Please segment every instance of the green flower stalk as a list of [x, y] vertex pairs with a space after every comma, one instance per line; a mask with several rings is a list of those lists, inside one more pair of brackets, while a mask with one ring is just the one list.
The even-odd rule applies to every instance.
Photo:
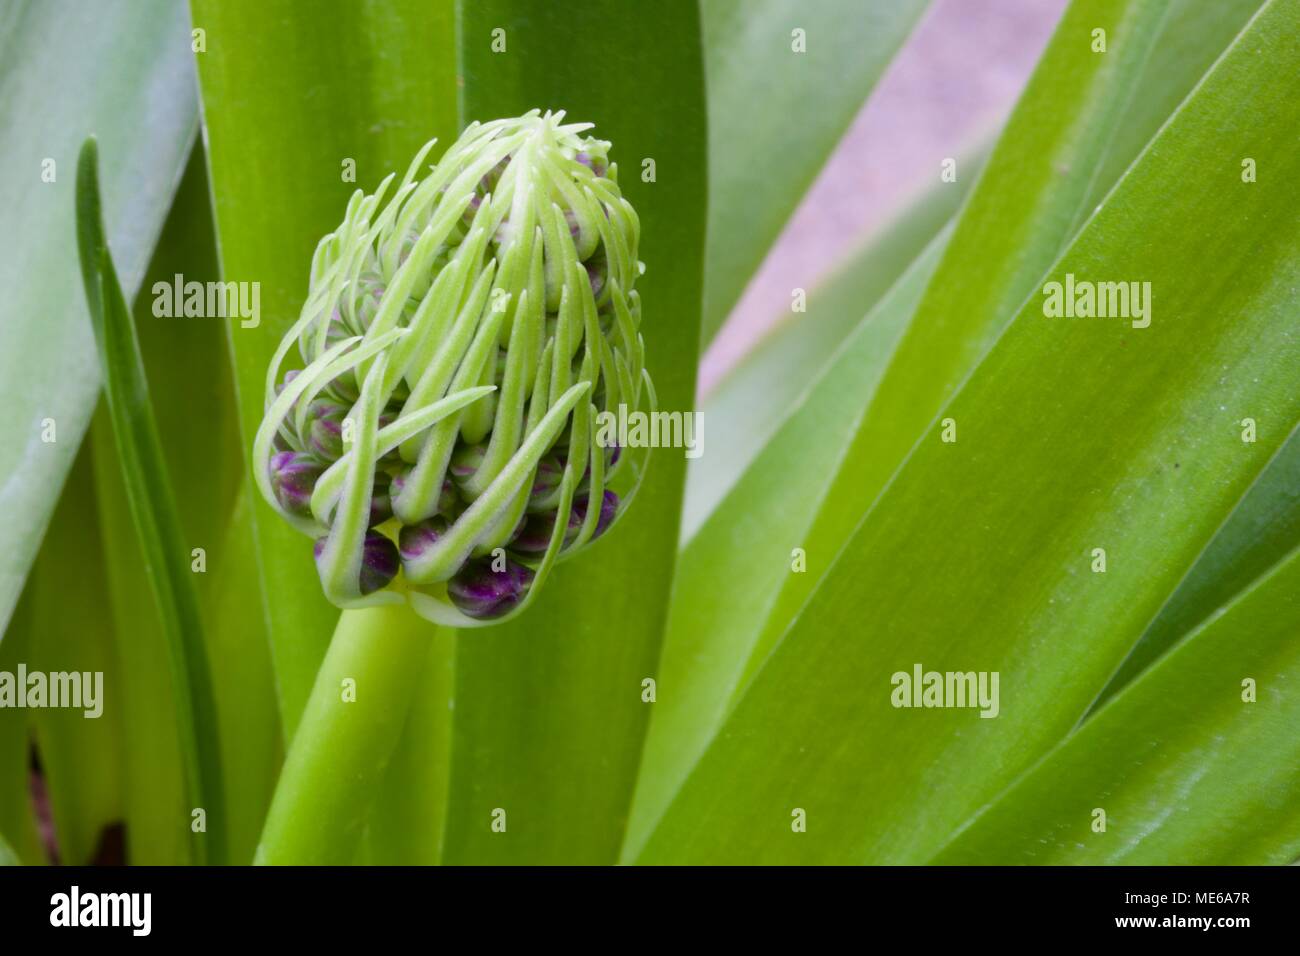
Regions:
[[534, 599], [554, 563], [577, 552], [611, 527], [628, 507], [648, 461], [597, 446], [597, 414], [640, 408], [643, 385], [650, 410], [656, 407], [640, 330], [638, 216], [621, 194], [608, 143], [586, 135], [592, 124], [564, 124], [564, 114], [531, 112], [521, 117], [471, 125], [421, 180], [417, 178], [434, 143], [424, 145], [389, 198], [391, 174], [372, 195], [355, 192], [340, 226], [320, 242], [313, 258], [309, 290], [300, 316], [278, 347], [267, 374], [265, 415], [254, 444], [254, 468], [263, 496], [283, 517], [312, 538], [324, 594], [341, 608], [408, 602], [429, 621], [463, 628], [501, 620], [519, 614]]

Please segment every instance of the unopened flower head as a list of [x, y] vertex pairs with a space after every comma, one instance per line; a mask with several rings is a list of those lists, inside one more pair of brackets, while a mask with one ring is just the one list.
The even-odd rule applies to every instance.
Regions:
[[424, 165], [434, 143], [425, 145], [395, 189], [390, 175], [373, 195], [354, 193], [341, 226], [321, 241], [313, 258], [309, 291], [300, 318], [281, 342], [267, 375], [265, 416], [253, 447], [257, 480], [268, 502], [312, 539], [324, 593], [342, 608], [406, 600], [429, 619], [462, 627], [504, 619], [522, 611], [537, 593], [552, 565], [606, 532], [628, 505], [647, 463], [596, 446], [596, 415], [620, 408], [655, 407], [640, 331], [639, 219], [620, 191], [607, 143], [586, 135], [591, 124], [564, 124], [562, 114], [532, 112], [518, 118], [471, 125], [436, 165]]

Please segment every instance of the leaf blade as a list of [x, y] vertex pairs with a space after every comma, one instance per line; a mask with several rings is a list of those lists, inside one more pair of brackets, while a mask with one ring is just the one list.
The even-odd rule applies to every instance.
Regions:
[[[1149, 864], [1286, 865], [1300, 855], [1300, 747], [1293, 729], [1300, 718], [1300, 699], [1289, 689], [1300, 676], [1300, 645], [1293, 639], [1300, 617], [1300, 550], [1286, 557], [1236, 600], [1129, 685], [957, 834], [933, 861], [940, 864], [995, 863], [1138, 865]], [[1246, 702], [1242, 681], [1249, 676], [1258, 701]], [[1105, 811], [1105, 830], [1097, 833], [1092, 825], [1098, 808]]]
[[[124, 284], [129, 291], [138, 286], [198, 126], [184, 10], [163, 1], [87, 5], [57, 0], [46, 3], [5, 6], [4, 54], [0, 58], [0, 133], [9, 146], [0, 157], [0, 180], [8, 227], [0, 236], [0, 285], [7, 290], [0, 307], [0, 400], [10, 412], [0, 420], [0, 508], [13, 518], [0, 527], [0, 625], [8, 620], [55, 504], [56, 492], [68, 472], [95, 407], [100, 383], [93, 338], [85, 324], [75, 253], [67, 237], [74, 210], [71, 167], [86, 129], [96, 129], [113, 156], [120, 158], [105, 178], [106, 214], [115, 227]], [[47, 419], [56, 425], [57, 441], [41, 440]], [[42, 169], [52, 169], [56, 181], [41, 182]]]
[[206, 839], [196, 836], [193, 842], [197, 859], [224, 862], [226, 821], [215, 703], [196, 588], [182, 558], [187, 553], [149, 399], [141, 355], [132, 320], [115, 273], [103, 230], [98, 180], [98, 153], [93, 137], [83, 147], [77, 166], [77, 234], [87, 298], [106, 385], [109, 413], [125, 479], [128, 500], [166, 639], [190, 799], [210, 816]]
[[[926, 7], [926, 0], [863, 5], [851, 2], [800, 3], [796, 0], [707, 0], [702, 5], [708, 91], [710, 196], [703, 333], [706, 344], [715, 334], [808, 186]], [[789, 149], [790, 132], [785, 118], [798, 114], [800, 149]], [[806, 52], [795, 52], [796, 30], [802, 33]]]
[[[1287, 329], [1300, 262], [1299, 226], [1280, 211], [1296, 204], [1296, 158], [1285, 142], [1300, 109], [1295, 76], [1279, 69], [1300, 16], [1295, 4], [1269, 3], [1210, 73], [1048, 275], [1149, 276], [1166, 320], [1146, 346], [1129, 348], [1130, 322], [1055, 321], [1032, 298], [946, 410], [966, 435], [949, 445], [932, 430], [857, 530], [824, 583], [758, 673], [650, 841], [640, 860], [914, 861], [926, 859], [959, 824], [1069, 730], [1215, 530], [1300, 417], [1300, 390], [1295, 389], [1296, 344]], [[893, 677], [919, 662], [933, 670], [996, 670], [1020, 703], [988, 722], [967, 711], [914, 712], [890, 706]], [[1229, 153], [1256, 156], [1279, 176], [1266, 183], [1241, 183], [1238, 165], [1202, 165], [1210, 139], [1231, 134]], [[1244, 445], [1232, 423], [1238, 407], [1258, 409], [1274, 424], [1260, 443]], [[1113, 557], [1106, 575], [1089, 573], [1090, 548], [1103, 543]], [[808, 833], [794, 835], [787, 828], [792, 805], [809, 808]], [[1220, 228], [1213, 234], [1188, 227], [1188, 217], [1211, 210]], [[923, 817], [911, 798], [923, 787], [927, 795]], [[1240, 377], [1221, 383], [1225, 360]], [[952, 494], [953, 488], [976, 488], [978, 498]], [[755, 851], [754, 833], [772, 835]], [[1149, 413], [1133, 422], [1135, 405]]]

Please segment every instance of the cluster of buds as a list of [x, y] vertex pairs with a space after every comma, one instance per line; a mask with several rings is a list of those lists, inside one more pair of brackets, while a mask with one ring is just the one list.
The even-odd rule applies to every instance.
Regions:
[[254, 444], [254, 468], [262, 494], [286, 519], [315, 539], [314, 553], [325, 595], [341, 608], [407, 600], [429, 620], [461, 627], [498, 621], [521, 612], [537, 593], [551, 566], [607, 531], [631, 501], [647, 461], [596, 443], [598, 413], [640, 408], [643, 384], [650, 409], [655, 403], [640, 333], [638, 217], [621, 193], [607, 143], [585, 135], [591, 124], [563, 124], [563, 114], [532, 112], [514, 119], [471, 125], [422, 179], [416, 179], [434, 143], [424, 146], [385, 205], [392, 175], [371, 195], [354, 193], [341, 226], [321, 241], [313, 258], [309, 293], [300, 317], [281, 342], [268, 371], [265, 415]]

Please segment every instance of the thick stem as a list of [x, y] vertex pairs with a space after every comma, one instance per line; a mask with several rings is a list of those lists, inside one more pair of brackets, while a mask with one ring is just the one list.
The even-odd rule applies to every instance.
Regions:
[[437, 627], [417, 617], [405, 603], [343, 612], [292, 742], [274, 794], [255, 860], [257, 864], [344, 865], [352, 860], [374, 796], [400, 736]]

